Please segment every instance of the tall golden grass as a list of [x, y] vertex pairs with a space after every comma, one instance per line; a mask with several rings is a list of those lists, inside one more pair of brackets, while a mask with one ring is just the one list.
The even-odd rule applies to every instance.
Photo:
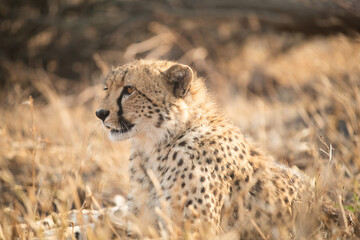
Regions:
[[[277, 35], [273, 34], [251, 35], [240, 46], [235, 43], [218, 46], [217, 52], [224, 52], [219, 58], [212, 58], [209, 49], [184, 45], [174, 31], [154, 22], [155, 33], [153, 37], [129, 46], [119, 57], [128, 60], [145, 53], [145, 57], [160, 58], [174, 45], [182, 46], [187, 52], [178, 60], [192, 66], [206, 77], [210, 90], [227, 116], [266, 151], [280, 162], [300, 168], [313, 180], [320, 198], [340, 209], [347, 209], [355, 214], [356, 219], [360, 221], [360, 176], [359, 172], [360, 160], [360, 64], [360, 43], [358, 39], [341, 35], [307, 37], [288, 34]], [[42, 234], [34, 230], [34, 222], [49, 216], [67, 212], [73, 209], [98, 209], [114, 205], [114, 196], [119, 195], [125, 196], [128, 191], [128, 177], [127, 164], [130, 146], [128, 142], [113, 143], [107, 139], [107, 135], [94, 114], [102, 89], [100, 76], [97, 84], [90, 86], [79, 83], [70, 83], [40, 68], [29, 68], [17, 63], [6, 62], [14, 85], [9, 92], [3, 94], [5, 103], [0, 110], [0, 239], [28, 239]], [[314, 226], [309, 219], [302, 219], [299, 225], [301, 239], [338, 239], [339, 234], [323, 226]], [[118, 233], [105, 221], [95, 227], [87, 237], [91, 239], [126, 238]], [[94, 55], [95, 61], [104, 74], [109, 67], [106, 56], [100, 52]], [[66, 82], [65, 89], [71, 87], [71, 91], [59, 92], [58, 82]], [[31, 88], [40, 94], [33, 98], [28, 94]], [[18, 228], [19, 223], [28, 226], [27, 233]], [[25, 84], [18, 80], [24, 76], [30, 80]], [[139, 223], [139, 230], [147, 228]], [[231, 235], [226, 235], [223, 239], [230, 239]]]

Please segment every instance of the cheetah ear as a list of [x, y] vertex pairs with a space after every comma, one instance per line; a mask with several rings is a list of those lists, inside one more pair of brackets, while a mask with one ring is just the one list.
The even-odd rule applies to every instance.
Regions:
[[184, 97], [187, 93], [190, 87], [190, 85], [193, 79], [193, 72], [189, 66], [178, 64], [172, 66], [167, 70], [163, 73], [165, 75], [167, 82], [171, 85], [174, 96], [178, 98]]

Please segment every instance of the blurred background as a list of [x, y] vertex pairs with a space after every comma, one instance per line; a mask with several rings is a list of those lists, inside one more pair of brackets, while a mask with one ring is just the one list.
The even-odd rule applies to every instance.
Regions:
[[[94, 114], [102, 89], [102, 81], [110, 68], [138, 58], [168, 59], [190, 65], [205, 80], [209, 90], [228, 117], [248, 136], [280, 162], [302, 169], [317, 181], [322, 172], [324, 190], [330, 201], [342, 197], [345, 208], [354, 212], [359, 219], [360, 115], [360, 2], [356, 0], [243, 0], [206, 1], [172, 0], [139, 1], [133, 0], [2, 0], [0, 4], [0, 214], [0, 221], [5, 237], [16, 233], [3, 230], [13, 223], [26, 223], [50, 214], [76, 208], [95, 208], [94, 201], [100, 206], [111, 205], [114, 194], [126, 195], [128, 190], [127, 159], [129, 155], [129, 143], [111, 143]], [[331, 172], [323, 172], [323, 165], [330, 166]]]

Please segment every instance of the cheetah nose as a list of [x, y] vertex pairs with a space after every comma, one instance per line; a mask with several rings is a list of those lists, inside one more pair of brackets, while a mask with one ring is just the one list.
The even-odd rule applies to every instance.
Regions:
[[105, 120], [110, 113], [110, 111], [102, 109], [96, 111], [96, 116], [103, 121], [105, 121]]

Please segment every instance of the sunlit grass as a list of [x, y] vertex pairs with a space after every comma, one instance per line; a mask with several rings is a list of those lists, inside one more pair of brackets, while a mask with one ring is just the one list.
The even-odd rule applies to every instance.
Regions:
[[[351, 211], [359, 219], [360, 177], [359, 173], [360, 159], [359, 119], [360, 115], [360, 70], [359, 43], [343, 36], [323, 37], [302, 40], [288, 51], [281, 51], [281, 44], [289, 39], [284, 36], [253, 36], [236, 49], [237, 53], [223, 59], [206, 59], [195, 49], [181, 60], [205, 73], [211, 91], [228, 117], [267, 152], [279, 161], [290, 166], [298, 166], [313, 180], [319, 199], [333, 206]], [[58, 93], [52, 75], [40, 69], [25, 69], [17, 65], [11, 73], [15, 83], [25, 70], [32, 86], [18, 85], [5, 95], [8, 105], [0, 107], [0, 239], [13, 239], [18, 236], [22, 239], [44, 235], [34, 222], [49, 216], [63, 220], [56, 223], [59, 239], [68, 228], [67, 213], [73, 209], [91, 209], [95, 210], [114, 205], [114, 197], [119, 194], [125, 197], [128, 191], [128, 177], [127, 164], [130, 146], [128, 142], [112, 143], [94, 114], [102, 87], [100, 83], [92, 86], [74, 85], [76, 89], [65, 93]], [[299, 235], [305, 239], [327, 237], [334, 239], [342, 235], [323, 226], [312, 225], [311, 219], [299, 219]], [[104, 219], [87, 232], [91, 239], [125, 238], [125, 233], [117, 232], [111, 222]], [[155, 44], [149, 51], [157, 57], [161, 57], [160, 51]], [[41, 94], [33, 99], [26, 93], [34, 89]], [[168, 233], [151, 230], [155, 236], [169, 237]], [[139, 220], [135, 224], [139, 232], [146, 229]], [[173, 237], [179, 236], [182, 231], [173, 226]], [[236, 233], [229, 233], [224, 239], [234, 237]], [[20, 228], [19, 223], [27, 227], [27, 232]], [[173, 38], [168, 44], [177, 44]], [[103, 64], [98, 56], [97, 64]], [[222, 49], [229, 52], [228, 45]], [[189, 232], [188, 239], [194, 237]], [[162, 29], [161, 33], [171, 30]], [[217, 66], [214, 70], [208, 66]]]

